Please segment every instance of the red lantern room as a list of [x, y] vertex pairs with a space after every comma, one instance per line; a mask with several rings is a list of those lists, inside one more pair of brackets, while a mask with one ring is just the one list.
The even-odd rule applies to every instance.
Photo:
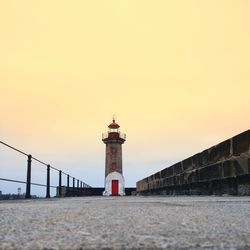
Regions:
[[108, 126], [109, 130], [108, 133], [103, 134], [103, 138], [102, 139], [104, 143], [111, 142], [113, 142], [113, 140], [117, 140], [121, 143], [124, 143], [126, 139], [126, 135], [125, 134], [120, 132], [119, 130], [120, 126], [115, 121], [115, 119], [113, 119], [113, 122], [109, 125]]

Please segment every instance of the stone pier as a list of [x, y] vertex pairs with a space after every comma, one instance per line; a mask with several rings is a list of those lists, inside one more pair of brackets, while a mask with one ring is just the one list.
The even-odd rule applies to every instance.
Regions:
[[31, 200], [0, 202], [0, 219], [1, 223], [0, 232], [0, 249], [27, 249], [31, 250], [38, 249], [121, 249], [161, 249], [226, 250], [246, 250], [250, 248], [250, 197], [219, 197], [215, 196], [201, 197], [194, 196], [148, 197], [141, 196], [117, 197], [99, 197], [83, 197]]
[[163, 194], [164, 195], [220, 195], [224, 194], [235, 195], [250, 195], [250, 129], [244, 132], [218, 144], [195, 155], [173, 165], [137, 182], [137, 193], [145, 195]]

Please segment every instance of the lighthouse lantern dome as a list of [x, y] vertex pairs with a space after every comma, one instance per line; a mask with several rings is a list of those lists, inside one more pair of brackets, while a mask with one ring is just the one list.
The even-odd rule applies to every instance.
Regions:
[[115, 119], [113, 119], [113, 121], [108, 127], [111, 129], [118, 129], [120, 127], [115, 121]]

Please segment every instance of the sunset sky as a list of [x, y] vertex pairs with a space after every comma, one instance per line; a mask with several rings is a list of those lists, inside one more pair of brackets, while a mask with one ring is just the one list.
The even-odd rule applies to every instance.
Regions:
[[[92, 186], [104, 186], [104, 160], [105, 146], [100, 138], [115, 114], [123, 132], [127, 133], [127, 140], [123, 147], [123, 166], [126, 186], [135, 186], [136, 181], [250, 128], [250, 1], [245, 0], [173, 1], [133, 1], [81, 1], [33, 1], [6, 1], [2, 0], [0, 7], [0, 139], [29, 153], [85, 181]], [[0, 177], [25, 179], [26, 169], [26, 159], [0, 145]], [[0, 182], [0, 190], [7, 191], [7, 182]]]

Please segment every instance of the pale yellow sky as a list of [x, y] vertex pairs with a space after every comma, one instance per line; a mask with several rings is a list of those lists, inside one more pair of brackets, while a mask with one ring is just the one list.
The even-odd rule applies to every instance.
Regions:
[[[124, 148], [124, 167], [131, 178], [133, 169], [137, 168], [138, 173], [135, 178], [140, 178], [156, 170], [163, 168], [162, 164], [169, 164], [195, 153], [249, 128], [250, 84], [250, 1], [197, 1], [64, 1], [3, 1], [0, 4], [0, 110], [1, 117], [0, 132], [1, 139], [20, 146], [41, 155], [51, 155], [63, 162], [61, 156], [67, 152], [73, 157], [80, 160], [83, 166], [86, 159], [92, 172], [99, 171], [96, 166], [104, 170], [104, 146], [101, 141], [101, 135], [115, 113], [123, 131], [127, 133], [128, 139]], [[95, 158], [100, 158], [99, 163], [95, 162]]]

